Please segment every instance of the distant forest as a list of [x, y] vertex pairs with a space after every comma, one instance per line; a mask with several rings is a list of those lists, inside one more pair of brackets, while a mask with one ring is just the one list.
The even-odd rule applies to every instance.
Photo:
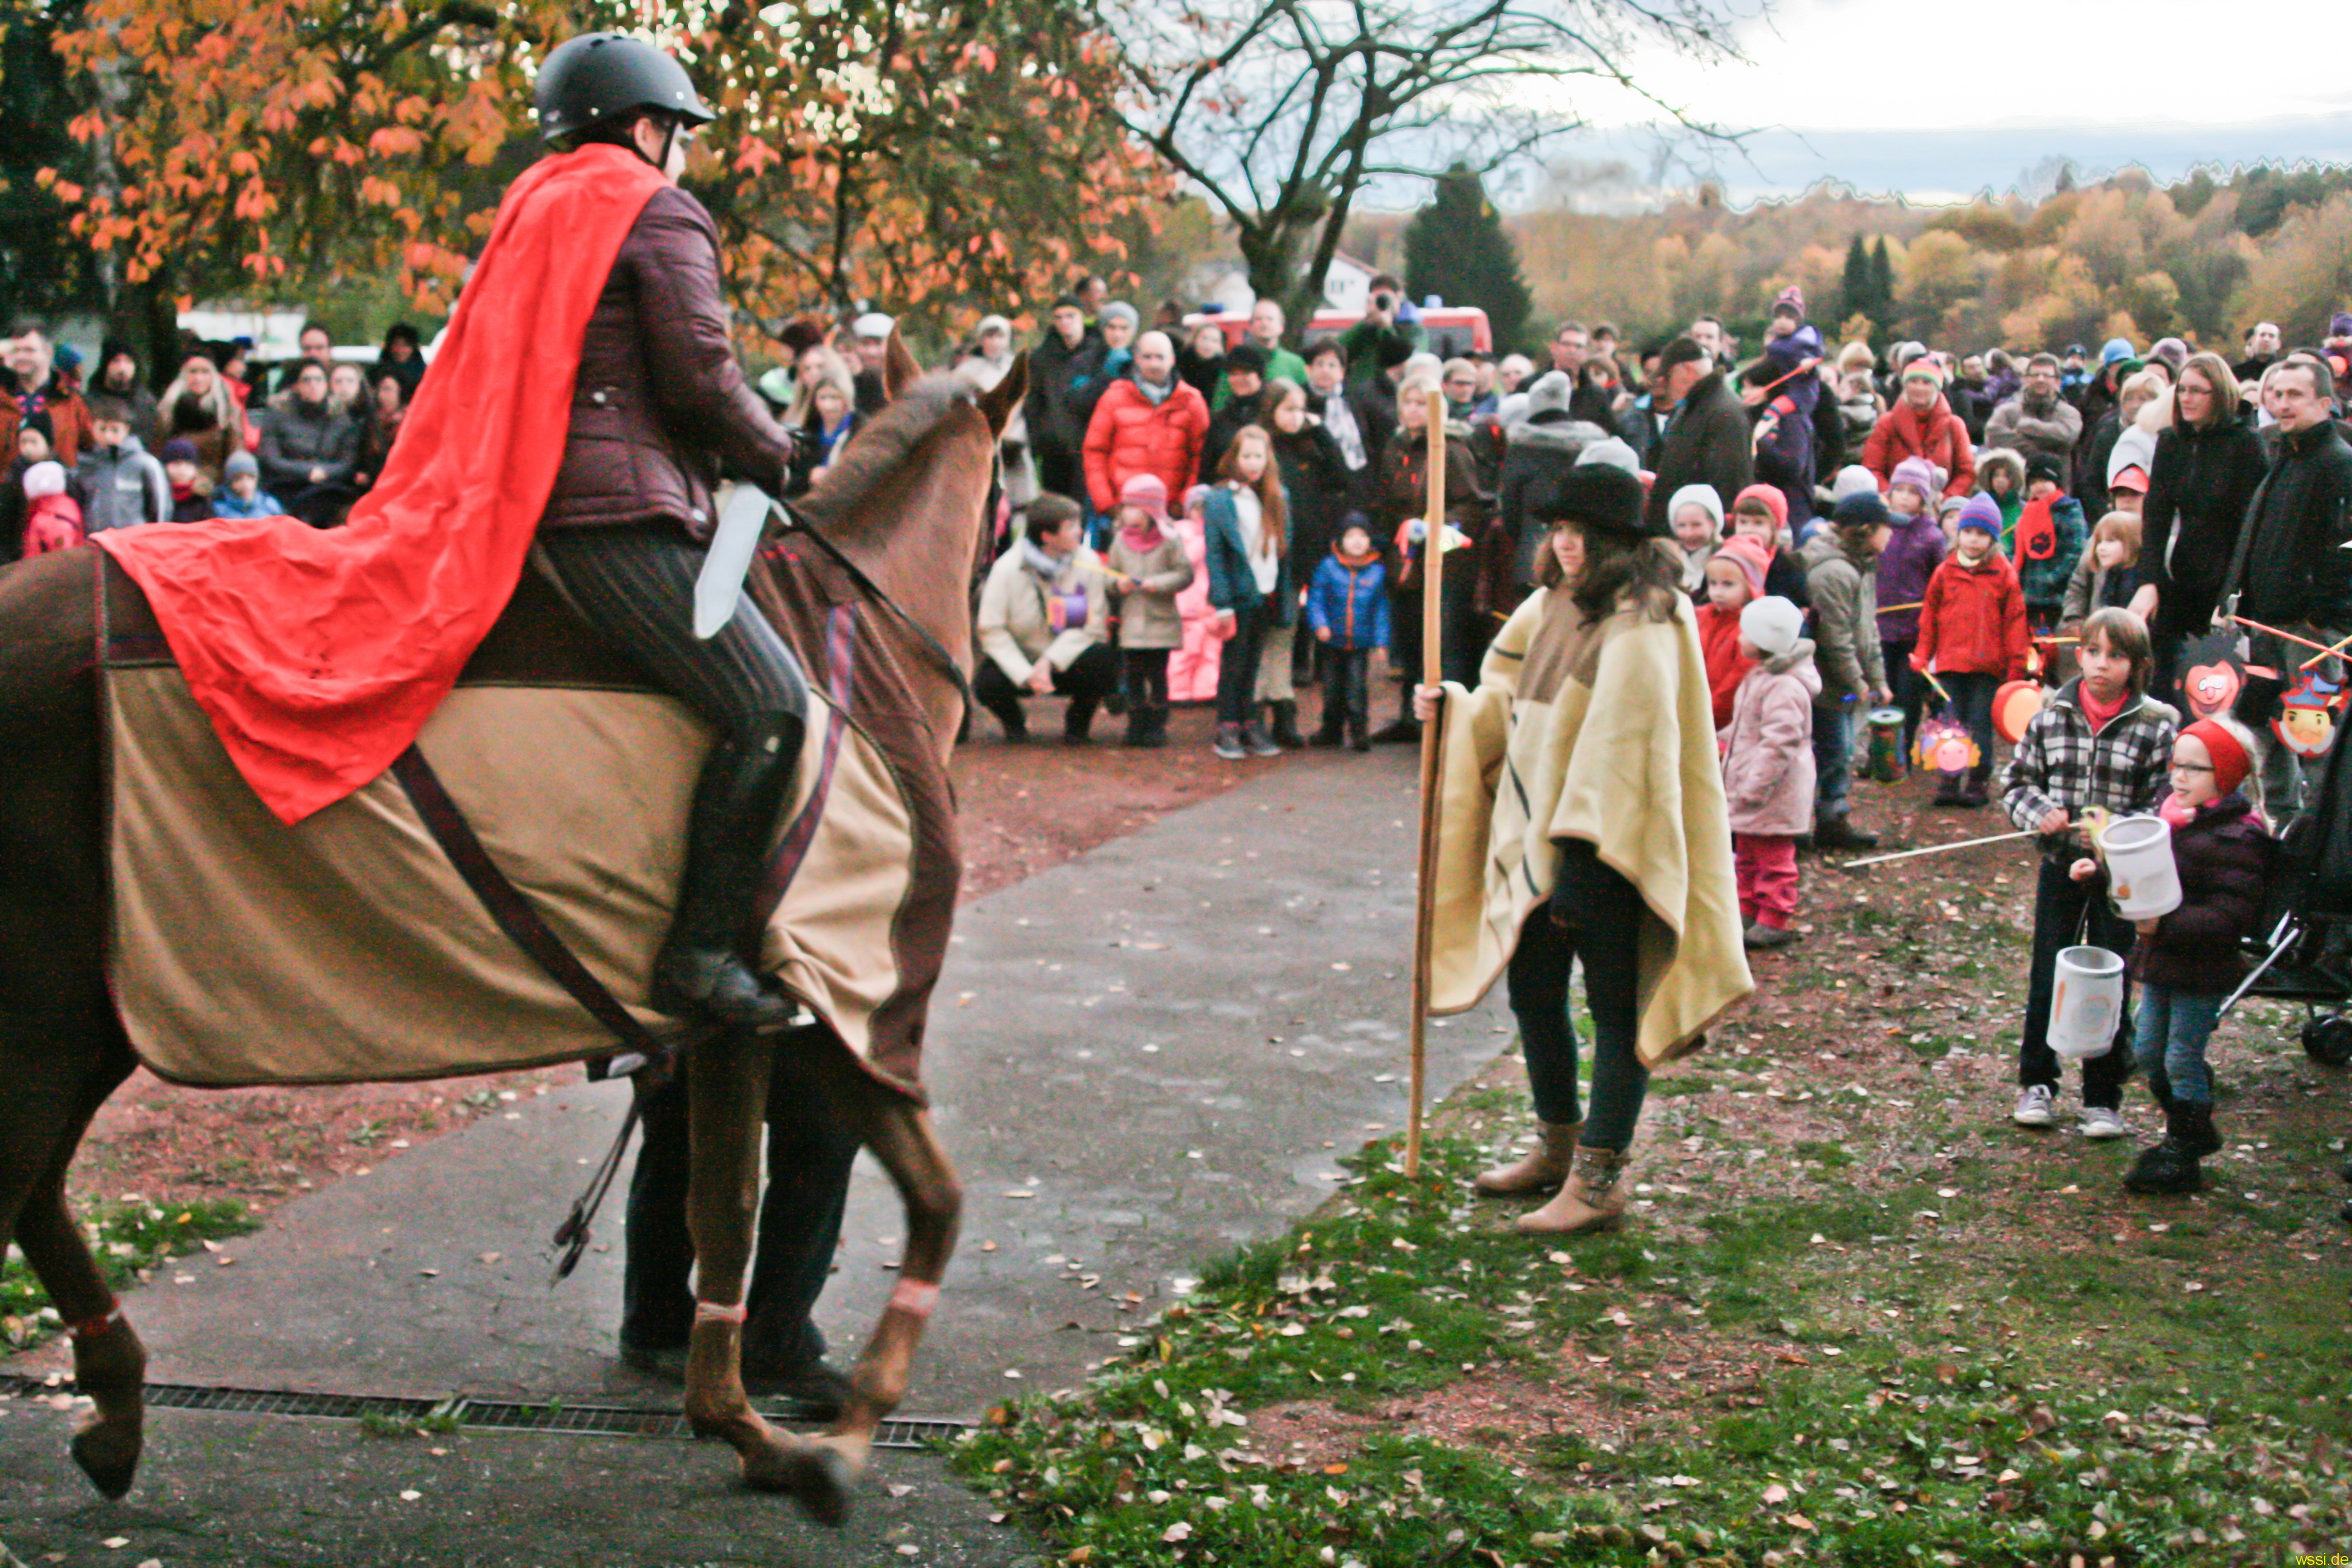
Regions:
[[[2135, 171], [2055, 193], [2035, 205], [2017, 197], [1937, 209], [1870, 199], [1827, 185], [1792, 201], [1731, 211], [1711, 189], [1654, 214], [1602, 217], [1554, 209], [1504, 216], [1533, 298], [1535, 331], [1561, 318], [1614, 321], [1630, 340], [1660, 335], [1706, 311], [1719, 316], [1748, 342], [1758, 342], [1773, 295], [1795, 281], [1825, 335], [1887, 343], [1906, 337], [1966, 352], [1999, 345], [2029, 349], [2127, 336], [2142, 346], [2167, 334], [2232, 352], [2253, 321], [2278, 321], [2289, 343], [2318, 342], [2332, 311], [2352, 309], [2352, 168], [2252, 169], [2222, 180], [2204, 172], [2165, 188]], [[1341, 248], [1376, 265], [1400, 268], [1410, 214], [1358, 218]]]

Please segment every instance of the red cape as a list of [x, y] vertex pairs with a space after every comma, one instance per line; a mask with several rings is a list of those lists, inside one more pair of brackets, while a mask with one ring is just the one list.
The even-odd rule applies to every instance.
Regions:
[[412, 742], [509, 600], [562, 458], [585, 327], [625, 237], [663, 177], [635, 154], [604, 144], [544, 158], [513, 184], [379, 480], [340, 529], [319, 531], [292, 518], [267, 518], [111, 531], [95, 536], [145, 592], [194, 695], [244, 777], [280, 819], [293, 824], [376, 778]]

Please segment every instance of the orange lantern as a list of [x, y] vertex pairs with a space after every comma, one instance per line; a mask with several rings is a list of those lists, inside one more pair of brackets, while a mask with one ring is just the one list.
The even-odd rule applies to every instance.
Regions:
[[2043, 693], [2039, 684], [2029, 680], [2011, 680], [1998, 689], [1993, 703], [1992, 717], [1996, 732], [2012, 746], [2020, 742], [2027, 727], [2042, 706]]

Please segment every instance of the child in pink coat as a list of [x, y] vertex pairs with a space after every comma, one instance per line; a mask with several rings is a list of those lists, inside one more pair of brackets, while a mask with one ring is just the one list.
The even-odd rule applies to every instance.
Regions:
[[1725, 782], [1746, 945], [1750, 949], [1778, 949], [1797, 939], [1791, 930], [1799, 884], [1797, 837], [1811, 828], [1816, 777], [1811, 741], [1814, 700], [1822, 689], [1811, 641], [1802, 637], [1803, 614], [1787, 598], [1767, 595], [1749, 603], [1740, 614], [1740, 651], [1756, 661], [1737, 688], [1729, 724], [1723, 730]]

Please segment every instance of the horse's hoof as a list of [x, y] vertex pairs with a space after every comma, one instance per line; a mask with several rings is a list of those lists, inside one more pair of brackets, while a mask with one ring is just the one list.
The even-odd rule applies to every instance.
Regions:
[[76, 1434], [71, 1442], [71, 1456], [98, 1490], [110, 1500], [119, 1500], [128, 1493], [133, 1482], [142, 1447], [141, 1433], [109, 1423], [93, 1425]]
[[813, 1521], [829, 1528], [838, 1528], [845, 1523], [853, 1509], [852, 1494], [859, 1471], [847, 1458], [829, 1447], [814, 1446], [796, 1460], [793, 1481], [787, 1489]]
[[836, 1449], [802, 1439], [786, 1439], [744, 1458], [744, 1483], [752, 1489], [791, 1495], [814, 1521], [829, 1527], [840, 1527], [852, 1512], [852, 1493], [858, 1476], [858, 1468]]

